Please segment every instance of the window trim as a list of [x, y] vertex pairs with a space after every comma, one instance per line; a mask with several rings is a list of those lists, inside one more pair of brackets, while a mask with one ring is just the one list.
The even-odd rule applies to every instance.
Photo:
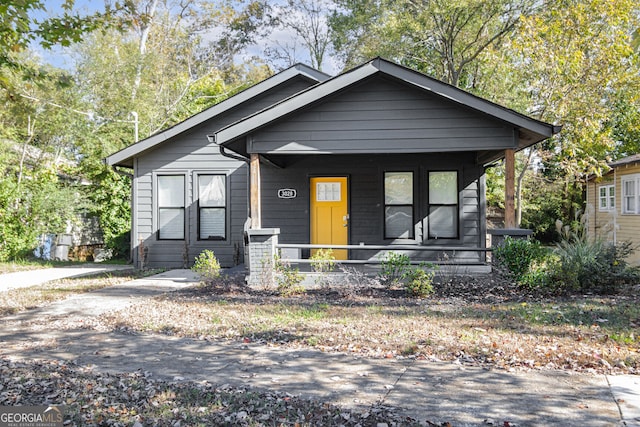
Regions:
[[[424, 212], [427, 221], [427, 229], [422, 238], [426, 241], [446, 240], [451, 241], [460, 240], [460, 197], [461, 193], [460, 186], [460, 171], [455, 169], [451, 170], [426, 170], [426, 180], [425, 185], [427, 190], [425, 195], [426, 207], [426, 212]], [[431, 203], [430, 198], [431, 189], [430, 186], [430, 179], [431, 173], [455, 173], [456, 179], [456, 192], [455, 203], [442, 204], [438, 203]], [[446, 206], [455, 207], [455, 217], [454, 222], [456, 225], [456, 231], [455, 236], [447, 237], [439, 237], [435, 236], [431, 233], [432, 227], [432, 222], [430, 218], [431, 210], [432, 206]]]
[[[228, 241], [229, 237], [229, 208], [229, 177], [227, 171], [199, 171], [194, 173], [194, 199], [196, 202], [196, 233], [197, 241], [204, 242], [208, 242], [212, 241], [221, 242]], [[201, 206], [200, 201], [200, 176], [224, 176], [225, 201], [224, 206]], [[201, 211], [204, 209], [224, 209], [224, 238], [201, 238]]]
[[[621, 201], [622, 199], [621, 213], [627, 215], [636, 215], [640, 214], [640, 174], [632, 174], [628, 175], [621, 176]], [[626, 182], [632, 182], [634, 186], [633, 194], [629, 195], [626, 192]], [[633, 201], [634, 209], [627, 209], [628, 203], [626, 202], [630, 199], [634, 200]]]
[[[597, 190], [598, 210], [607, 212], [615, 209], [615, 203], [616, 205], [615, 196], [615, 185], [612, 183], [608, 184], [598, 185]], [[605, 190], [606, 193], [604, 197], [603, 197], [600, 190]], [[603, 199], [605, 202], [605, 207], [602, 206]], [[613, 195], [611, 194], [613, 191]]]
[[[415, 190], [416, 186], [415, 171], [411, 170], [385, 170], [383, 173], [383, 190], [382, 194], [383, 200], [383, 239], [388, 240], [415, 240], [415, 207], [416, 203]], [[403, 173], [411, 174], [412, 183], [411, 194], [412, 204], [387, 204], [386, 199], [386, 174]], [[411, 212], [411, 226], [409, 230], [409, 236], [405, 237], [390, 237], [387, 233], [387, 218], [386, 213], [388, 207], [409, 207]]]
[[[178, 172], [168, 171], [164, 172], [156, 173], [154, 177], [154, 196], [155, 196], [156, 238], [159, 241], [185, 241], [187, 230], [186, 224], [187, 218], [187, 203], [186, 199], [187, 195], [187, 174], [184, 172]], [[175, 176], [182, 177], [183, 183], [183, 196], [182, 207], [165, 207], [160, 205], [160, 187], [159, 182], [160, 178], [167, 176]], [[182, 210], [183, 215], [182, 234], [182, 238], [163, 238], [161, 232], [160, 213], [161, 209]]]

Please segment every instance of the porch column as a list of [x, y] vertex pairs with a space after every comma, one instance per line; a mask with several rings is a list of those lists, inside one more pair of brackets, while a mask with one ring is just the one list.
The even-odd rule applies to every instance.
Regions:
[[261, 180], [260, 175], [260, 161], [259, 154], [253, 153], [250, 156], [250, 200], [251, 222], [251, 229], [261, 229], [261, 197], [260, 184]]
[[516, 228], [515, 203], [515, 150], [511, 149], [507, 149], [505, 152], [505, 218], [504, 229], [512, 229]]

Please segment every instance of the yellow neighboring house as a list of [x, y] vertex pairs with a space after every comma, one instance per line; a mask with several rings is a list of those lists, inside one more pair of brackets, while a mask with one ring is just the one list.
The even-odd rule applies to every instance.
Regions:
[[590, 179], [587, 186], [587, 205], [588, 219], [587, 224], [589, 236], [594, 236], [615, 243], [630, 241], [636, 249], [628, 260], [631, 265], [640, 265], [640, 154], [636, 154], [610, 163], [611, 170], [602, 177]]

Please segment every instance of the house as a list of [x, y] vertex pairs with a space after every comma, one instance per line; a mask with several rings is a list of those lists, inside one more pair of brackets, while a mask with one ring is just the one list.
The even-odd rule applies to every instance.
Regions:
[[172, 127], [153, 135], [106, 158], [107, 165], [125, 168], [132, 174], [132, 257], [136, 266], [178, 268], [190, 265], [203, 249], [212, 249], [224, 267], [243, 263], [243, 229], [247, 216], [248, 166], [241, 158], [209, 142], [207, 136], [223, 127], [276, 103], [306, 88], [328, 79], [328, 75], [306, 66], [299, 64], [281, 72], [203, 111]]
[[[336, 258], [348, 263], [377, 263], [390, 249], [408, 254], [416, 262], [424, 260], [436, 261], [444, 255], [455, 263], [483, 265], [486, 251], [485, 168], [504, 157], [507, 167], [507, 229], [512, 222], [514, 153], [552, 136], [560, 128], [531, 118], [384, 59], [377, 58], [332, 78], [303, 66], [295, 66], [163, 132], [131, 146], [107, 158], [107, 164], [133, 168], [133, 247], [138, 264], [143, 256], [148, 266], [181, 267], [190, 263], [201, 249], [211, 248], [225, 267], [245, 261], [255, 281], [265, 260], [278, 251], [297, 262], [306, 262], [315, 248], [332, 247]], [[250, 259], [244, 260], [246, 248]]]
[[[640, 247], [640, 154], [637, 154], [609, 163], [610, 170], [603, 176], [598, 178], [593, 177], [588, 181], [586, 199], [588, 216], [587, 221], [587, 231], [589, 236], [613, 243], [631, 242], [636, 248]], [[640, 251], [636, 250], [628, 259], [630, 264], [640, 266]]]

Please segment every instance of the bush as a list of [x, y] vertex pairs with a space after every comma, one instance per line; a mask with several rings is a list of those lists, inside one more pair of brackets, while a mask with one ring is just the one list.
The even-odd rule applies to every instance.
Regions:
[[319, 273], [328, 273], [334, 270], [336, 265], [335, 260], [332, 249], [318, 249], [310, 258], [310, 264], [313, 271]]
[[581, 235], [575, 234], [568, 237], [564, 237], [558, 245], [555, 251], [558, 257], [558, 261], [553, 270], [549, 272], [553, 283], [563, 292], [590, 292], [602, 294], [608, 294], [618, 292], [623, 285], [633, 283], [640, 279], [640, 270], [629, 266], [625, 259], [634, 250], [629, 242], [614, 244], [597, 240], [590, 240]]
[[410, 270], [410, 259], [407, 255], [390, 251], [386, 255], [382, 261], [380, 274], [379, 272], [380, 281], [385, 287], [390, 288], [396, 285], [402, 281]]
[[[410, 295], [417, 297], [425, 297], [432, 294], [434, 292], [433, 283], [433, 279], [435, 275], [434, 266], [430, 265], [424, 265], [420, 268], [414, 269], [405, 274], [406, 281], [405, 284], [405, 288]], [[429, 268], [428, 271], [423, 268]]]
[[216, 257], [213, 251], [209, 250], [204, 250], [195, 258], [195, 262], [191, 270], [197, 273], [206, 280], [213, 280], [219, 278], [221, 274], [221, 268], [219, 262]]
[[304, 279], [304, 277], [297, 268], [292, 268], [289, 263], [278, 258], [275, 261], [275, 271], [276, 273], [275, 278], [277, 286], [277, 290], [279, 294], [286, 297], [293, 295], [305, 293], [305, 289], [301, 284]]
[[504, 241], [493, 250], [493, 257], [497, 266], [506, 270], [511, 277], [519, 284], [531, 285], [527, 278], [536, 270], [539, 265], [543, 264], [548, 252], [537, 240], [531, 239], [514, 239], [507, 236]]

